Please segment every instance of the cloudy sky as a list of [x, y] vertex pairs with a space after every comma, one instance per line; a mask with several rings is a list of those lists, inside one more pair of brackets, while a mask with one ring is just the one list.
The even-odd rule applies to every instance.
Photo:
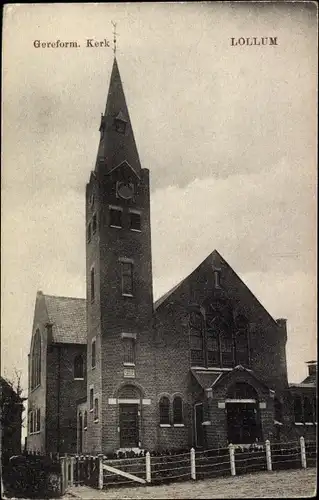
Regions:
[[[99, 138], [100, 114], [104, 109], [113, 57], [111, 48], [86, 48], [86, 38], [112, 40], [112, 19], [118, 23], [118, 61], [142, 165], [150, 169], [152, 193], [152, 238], [155, 299], [190, 272], [215, 248], [219, 251], [273, 316], [288, 318], [287, 360], [289, 381], [300, 381], [307, 373], [304, 361], [316, 358], [316, 109], [317, 65], [316, 12], [314, 3], [274, 4], [268, 3], [158, 4], [43, 4], [10, 6], [6, 8], [3, 28], [2, 285], [2, 371], [10, 375], [15, 367], [23, 371], [23, 386], [27, 387], [27, 363], [36, 293], [39, 288], [45, 293], [85, 297], [85, 248], [84, 199], [85, 185], [94, 166]], [[231, 46], [231, 37], [277, 37], [277, 46]], [[57, 41], [76, 41], [82, 46], [77, 49], [34, 48], [33, 40]]]

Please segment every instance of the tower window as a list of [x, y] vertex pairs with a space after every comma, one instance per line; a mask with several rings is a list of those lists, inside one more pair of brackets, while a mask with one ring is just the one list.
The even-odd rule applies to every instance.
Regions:
[[90, 411], [93, 411], [93, 401], [94, 399], [93, 388], [90, 388]]
[[91, 222], [90, 222], [87, 227], [87, 241], [89, 242], [91, 241], [92, 231]]
[[91, 302], [94, 302], [95, 298], [95, 273], [94, 266], [91, 270], [90, 276], [91, 278], [91, 284], [90, 282], [91, 287], [90, 292], [91, 290]]
[[92, 221], [92, 230], [93, 236], [96, 232], [97, 228], [97, 217], [96, 212], [93, 216]]
[[124, 364], [128, 364], [130, 365], [135, 364], [135, 339], [133, 338], [125, 338], [127, 337], [123, 338], [123, 360]]
[[74, 358], [74, 379], [83, 379], [84, 377], [84, 363], [83, 356], [81, 355], [79, 355]]
[[109, 219], [110, 225], [111, 227], [122, 228], [122, 208], [118, 207], [110, 207], [109, 212]]
[[99, 418], [99, 416], [98, 411], [99, 413], [98, 406], [98, 398], [95, 398], [94, 403], [94, 421], [97, 422]]
[[131, 212], [129, 213], [130, 219], [130, 229], [134, 231], [141, 231], [141, 214], [137, 212]]
[[125, 119], [123, 114], [122, 111], [120, 111], [114, 120], [115, 129], [118, 133], [125, 134], [127, 122]]
[[91, 367], [94, 368], [96, 365], [96, 342], [94, 339], [92, 342], [91, 363]]
[[122, 287], [122, 295], [131, 296], [133, 295], [133, 263], [131, 262], [121, 262]]
[[84, 416], [84, 430], [87, 430], [88, 420], [87, 411], [85, 411]]
[[169, 398], [164, 396], [165, 397], [162, 397], [159, 403], [160, 423], [162, 425], [169, 425], [170, 423], [170, 403]]

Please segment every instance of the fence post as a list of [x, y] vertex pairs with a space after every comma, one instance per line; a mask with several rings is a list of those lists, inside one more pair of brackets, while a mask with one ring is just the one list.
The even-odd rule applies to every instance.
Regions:
[[70, 479], [70, 486], [73, 487], [74, 485], [74, 457], [72, 457], [74, 456], [70, 457], [71, 467], [70, 474], [71, 472]]
[[272, 471], [272, 467], [271, 452], [270, 441], [268, 440], [265, 441], [266, 455], [267, 469], [268, 471]]
[[146, 481], [147, 483], [151, 483], [151, 462], [150, 453], [149, 450], [146, 454]]
[[190, 452], [191, 470], [191, 479], [196, 480], [196, 469], [195, 456], [195, 452], [194, 448], [191, 448]]
[[66, 488], [65, 468], [65, 459], [66, 458], [62, 457], [60, 459], [61, 470], [62, 476], [62, 495], [64, 495]]
[[103, 454], [99, 454], [98, 456], [99, 464], [99, 474], [98, 483], [98, 487], [101, 491], [103, 488]]
[[306, 458], [305, 441], [304, 437], [300, 437], [300, 441], [301, 455], [301, 460], [302, 468], [307, 468]]
[[234, 476], [236, 475], [235, 458], [235, 448], [233, 444], [231, 444], [233, 443], [229, 444], [229, 446], [230, 461], [231, 475]]

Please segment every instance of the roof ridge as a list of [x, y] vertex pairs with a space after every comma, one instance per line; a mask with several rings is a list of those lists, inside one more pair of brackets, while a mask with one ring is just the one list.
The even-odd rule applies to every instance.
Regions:
[[86, 298], [80, 297], [73, 297], [67, 296], [55, 295], [47, 294], [43, 294], [44, 297], [57, 298], [63, 299], [80, 300], [86, 301]]

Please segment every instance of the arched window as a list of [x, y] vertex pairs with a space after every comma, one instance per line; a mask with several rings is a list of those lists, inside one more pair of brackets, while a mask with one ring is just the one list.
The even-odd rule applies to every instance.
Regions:
[[94, 403], [94, 420], [95, 422], [98, 421], [99, 417], [98, 400], [98, 398], [95, 398]]
[[77, 379], [83, 379], [84, 377], [84, 363], [83, 356], [81, 355], [77, 355], [74, 359], [74, 378]]
[[84, 430], [87, 430], [88, 422], [88, 418], [87, 411], [85, 411], [84, 414]]
[[41, 384], [41, 341], [40, 332], [37, 328], [34, 338], [32, 353], [31, 358], [31, 390], [35, 389], [35, 388]]
[[169, 425], [170, 423], [170, 402], [168, 397], [163, 396], [160, 401], [159, 405], [160, 417], [160, 424], [165, 425]]
[[81, 453], [83, 448], [83, 421], [82, 414], [83, 413], [79, 412], [78, 417], [78, 452]]
[[173, 424], [183, 424], [183, 402], [181, 397], [180, 396], [176, 396], [173, 401]]

